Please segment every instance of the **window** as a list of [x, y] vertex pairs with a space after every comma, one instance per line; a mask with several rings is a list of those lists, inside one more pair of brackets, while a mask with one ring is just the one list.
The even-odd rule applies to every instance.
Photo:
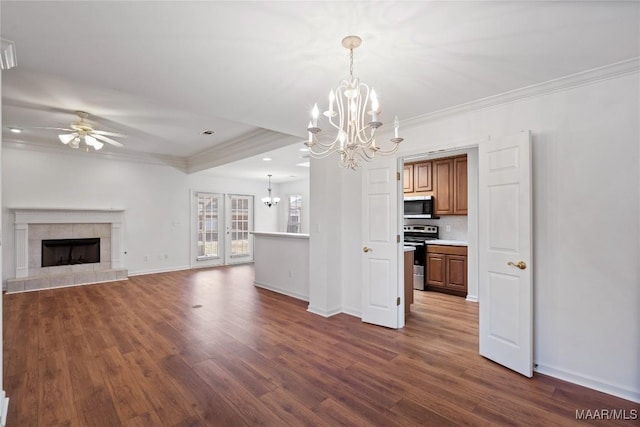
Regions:
[[215, 258], [219, 256], [219, 220], [220, 196], [215, 194], [203, 193], [197, 193], [197, 259], [199, 260]]
[[290, 195], [289, 198], [288, 208], [287, 227], [287, 232], [292, 233], [302, 233], [301, 222], [301, 215], [302, 195]]

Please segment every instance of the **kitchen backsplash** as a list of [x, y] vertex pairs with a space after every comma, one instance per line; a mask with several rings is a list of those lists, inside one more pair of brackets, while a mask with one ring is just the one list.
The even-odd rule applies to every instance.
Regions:
[[[440, 216], [440, 219], [405, 219], [404, 221], [405, 225], [425, 224], [430, 225], [434, 225], [439, 227], [439, 239], [467, 241], [468, 231], [467, 221], [468, 217], [466, 216]], [[451, 229], [448, 231], [447, 225]]]

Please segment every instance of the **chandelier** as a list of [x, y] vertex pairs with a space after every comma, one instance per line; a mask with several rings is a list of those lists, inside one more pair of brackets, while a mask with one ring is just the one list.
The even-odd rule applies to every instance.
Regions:
[[268, 174], [269, 183], [268, 186], [268, 197], [265, 197], [261, 199], [264, 204], [268, 207], [272, 206], [277, 205], [281, 198], [277, 197], [272, 197], [271, 192], [272, 192], [271, 185], [271, 178], [272, 174]]
[[377, 119], [380, 113], [378, 100], [375, 91], [353, 76], [353, 50], [361, 45], [362, 41], [360, 37], [352, 35], [345, 37], [342, 41], [342, 46], [350, 50], [350, 64], [348, 80], [341, 80], [338, 87], [330, 91], [328, 110], [323, 113], [336, 135], [324, 141], [319, 140], [321, 129], [318, 124], [319, 112], [317, 102], [313, 107], [311, 120], [308, 125], [308, 141], [304, 143], [308, 148], [311, 156], [315, 158], [324, 158], [335, 152], [340, 153], [340, 167], [355, 169], [363, 164], [359, 160], [371, 161], [376, 154], [387, 155], [395, 153], [403, 139], [399, 137], [399, 122], [396, 115], [394, 122], [394, 138], [390, 138], [393, 146], [385, 151], [376, 145], [375, 132], [383, 124]]

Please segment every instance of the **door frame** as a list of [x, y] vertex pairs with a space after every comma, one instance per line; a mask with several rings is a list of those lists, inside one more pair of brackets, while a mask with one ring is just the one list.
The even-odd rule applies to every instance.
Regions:
[[[190, 226], [190, 234], [189, 243], [190, 247], [189, 254], [189, 266], [191, 269], [198, 268], [202, 268], [253, 262], [254, 251], [253, 235], [252, 233], [255, 222], [255, 196], [235, 193], [222, 193], [216, 192], [190, 189], [190, 216], [189, 220]], [[196, 248], [197, 236], [197, 226], [196, 209], [197, 211], [196, 197], [198, 193], [205, 193], [219, 195], [222, 201], [221, 210], [224, 220], [220, 226], [219, 222], [219, 233], [223, 234], [220, 243], [222, 250], [218, 257], [201, 260], [197, 260], [197, 252]], [[229, 223], [230, 199], [231, 196], [245, 196], [253, 198], [250, 209], [250, 231], [249, 236], [250, 254], [250, 258], [243, 258], [235, 262], [229, 260], [231, 259], [228, 254], [228, 248], [227, 227]]]
[[[479, 277], [480, 273], [479, 266], [479, 198], [477, 180], [475, 190], [476, 196], [475, 200], [469, 200], [473, 205], [474, 216], [468, 215], [468, 253], [467, 257], [468, 267], [468, 288], [474, 287], [475, 295], [467, 295], [466, 300], [472, 302], [479, 302]], [[427, 160], [431, 160], [440, 157], [447, 157], [454, 154], [457, 151], [472, 149], [479, 151], [479, 144], [490, 140], [489, 136], [485, 137], [469, 139], [452, 140], [435, 145], [428, 150], [420, 149], [412, 150], [402, 153], [400, 157], [402, 163], [416, 161], [420, 159]], [[403, 207], [400, 203], [398, 209], [401, 215]], [[470, 271], [474, 272], [474, 278], [469, 277]], [[476, 160], [475, 165], [476, 171], [479, 165]], [[437, 157], [425, 157], [431, 155], [437, 155]], [[401, 179], [403, 184], [404, 177], [402, 175]], [[404, 267], [401, 265], [402, 273]]]

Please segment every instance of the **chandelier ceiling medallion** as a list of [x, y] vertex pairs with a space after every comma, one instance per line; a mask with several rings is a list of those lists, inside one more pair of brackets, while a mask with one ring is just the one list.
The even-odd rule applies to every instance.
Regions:
[[362, 165], [360, 160], [371, 161], [376, 154], [387, 155], [395, 153], [403, 139], [399, 137], [399, 123], [397, 115], [394, 122], [394, 138], [390, 138], [393, 146], [385, 151], [376, 145], [375, 135], [376, 131], [383, 123], [377, 120], [380, 113], [378, 100], [375, 90], [353, 76], [353, 50], [361, 45], [363, 39], [354, 35], [345, 37], [342, 41], [342, 46], [350, 51], [350, 59], [349, 78], [341, 80], [338, 87], [330, 91], [328, 110], [323, 113], [331, 128], [335, 129], [336, 134], [327, 141], [320, 141], [320, 135], [321, 129], [318, 124], [319, 112], [317, 102], [313, 107], [311, 120], [308, 125], [308, 140], [305, 144], [314, 158], [324, 158], [335, 152], [340, 153], [340, 166], [353, 169]]
[[277, 197], [272, 197], [271, 180], [271, 178], [272, 174], [268, 174], [268, 178], [269, 182], [268, 187], [268, 197], [265, 197], [261, 199], [264, 204], [268, 207], [270, 208], [272, 206], [277, 205], [281, 198]]

